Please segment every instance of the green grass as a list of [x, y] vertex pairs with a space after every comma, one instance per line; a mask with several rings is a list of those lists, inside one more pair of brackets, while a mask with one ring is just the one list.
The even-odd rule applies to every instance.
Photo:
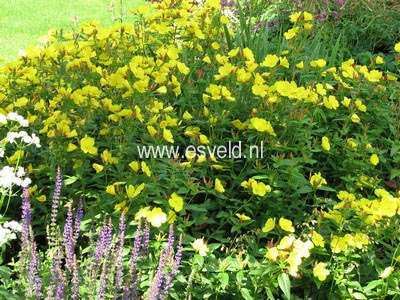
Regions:
[[[133, 15], [129, 12], [129, 8], [137, 7], [145, 3], [145, 0], [68, 0], [53, 0], [49, 1], [43, 0], [9, 0], [5, 1], [0, 1], [0, 58], [3, 58], [6, 62], [14, 60], [18, 57], [19, 50], [23, 49], [32, 44], [41, 44], [38, 40], [41, 36], [46, 35], [49, 29], [64, 29], [64, 31], [69, 31], [83, 22], [95, 19], [99, 20], [102, 26], [108, 26], [120, 20], [122, 15], [123, 21], [128, 22], [133, 19]], [[75, 18], [77, 22], [73, 22]]]

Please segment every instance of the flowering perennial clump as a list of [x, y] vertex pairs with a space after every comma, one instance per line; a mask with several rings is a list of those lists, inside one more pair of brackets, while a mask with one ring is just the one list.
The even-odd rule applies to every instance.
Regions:
[[[62, 236], [59, 235], [59, 231], [56, 212], [58, 212], [62, 181], [59, 167], [57, 178], [55, 196], [53, 202], [52, 220], [50, 225], [49, 246], [44, 260], [37, 248], [32, 227], [32, 210], [28, 188], [24, 188], [22, 203], [22, 229], [19, 278], [20, 288], [25, 291], [25, 297], [36, 299], [65, 299], [103, 299], [110, 294], [119, 299], [140, 299], [139, 284], [142, 274], [138, 267], [138, 263], [145, 259], [148, 253], [150, 234], [149, 224], [146, 220], [144, 230], [140, 218], [129, 261], [125, 261], [125, 246], [126, 218], [125, 213], [121, 214], [117, 235], [113, 234], [113, 226], [110, 218], [104, 218], [103, 224], [98, 233], [97, 241], [89, 246], [89, 257], [78, 256], [76, 245], [80, 236], [80, 231], [83, 215], [83, 203], [81, 199], [76, 208], [75, 217], [72, 210], [72, 203], [68, 203], [67, 214]], [[174, 251], [174, 227], [171, 223], [165, 250], [161, 250], [158, 268], [146, 295], [147, 299], [165, 299], [173, 285], [182, 259], [182, 234], [179, 239], [176, 251]], [[16, 230], [14, 223], [8, 222], [5, 226]], [[85, 279], [85, 286], [82, 285]]]

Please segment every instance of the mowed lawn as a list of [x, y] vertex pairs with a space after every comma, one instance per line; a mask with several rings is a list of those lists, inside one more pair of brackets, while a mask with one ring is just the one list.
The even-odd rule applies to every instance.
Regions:
[[46, 35], [51, 28], [62, 29], [66, 32], [78, 27], [81, 23], [96, 19], [100, 21], [102, 26], [109, 26], [116, 22], [120, 22], [121, 16], [124, 23], [133, 20], [133, 15], [129, 12], [129, 8], [135, 8], [145, 3], [145, 0], [42, 0], [0, 0], [0, 58], [3, 58], [6, 62], [14, 60], [18, 57], [18, 52], [26, 48], [32, 44], [40, 44], [38, 39], [42, 36]]

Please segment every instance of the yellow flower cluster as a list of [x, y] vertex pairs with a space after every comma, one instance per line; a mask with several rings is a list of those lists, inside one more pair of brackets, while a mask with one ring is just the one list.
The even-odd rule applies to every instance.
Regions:
[[299, 267], [303, 261], [304, 258], [308, 258], [310, 255], [310, 250], [314, 248], [314, 244], [309, 240], [304, 242], [299, 239], [297, 239], [293, 236], [284, 236], [277, 245], [268, 249], [265, 255], [265, 257], [271, 261], [275, 261], [279, 259], [287, 264], [287, 270], [290, 275], [294, 277], [299, 277]]

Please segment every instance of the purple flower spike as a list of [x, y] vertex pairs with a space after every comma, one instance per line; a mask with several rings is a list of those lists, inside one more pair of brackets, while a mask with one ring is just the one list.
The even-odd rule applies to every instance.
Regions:
[[123, 289], [123, 284], [124, 266], [123, 262], [124, 254], [123, 256], [124, 250], [125, 233], [126, 229], [126, 221], [125, 214], [124, 211], [121, 215], [120, 219], [119, 228], [119, 242], [116, 253], [116, 269], [115, 286], [115, 290], [118, 296], [121, 293]]
[[52, 201], [51, 214], [51, 221], [50, 225], [49, 242], [50, 246], [54, 246], [56, 244], [57, 226], [57, 217], [59, 210], [59, 205], [62, 187], [62, 177], [61, 168], [62, 167], [58, 166], [57, 171], [55, 186], [55, 188]]
[[69, 204], [68, 207], [67, 217], [63, 233], [63, 241], [65, 246], [66, 260], [66, 266], [69, 271], [72, 272], [74, 267], [73, 265], [74, 263], [74, 252], [75, 244], [73, 236], [73, 220], [72, 207], [71, 209], [72, 204]]

